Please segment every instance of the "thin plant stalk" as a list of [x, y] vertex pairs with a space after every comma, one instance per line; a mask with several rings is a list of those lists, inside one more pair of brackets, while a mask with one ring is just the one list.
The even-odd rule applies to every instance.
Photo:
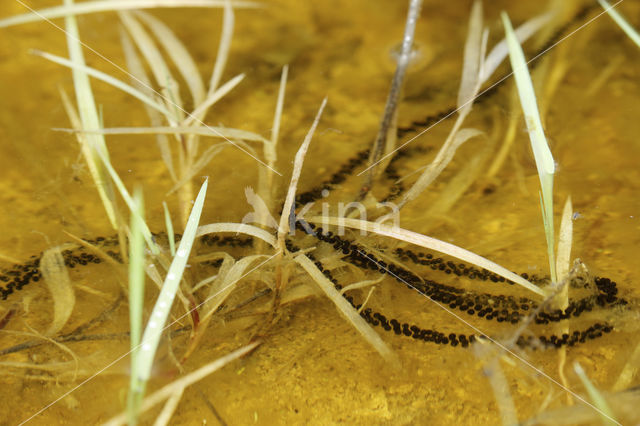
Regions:
[[598, 0], [599, 3], [603, 8], [616, 23], [635, 44], [640, 48], [640, 33], [631, 26], [628, 22], [614, 7], [621, 3], [621, 1], [619, 1], [613, 6], [609, 4], [606, 0]]
[[372, 148], [369, 160], [369, 170], [365, 177], [361, 191], [360, 198], [363, 199], [370, 190], [378, 169], [383, 169], [382, 165], [376, 166], [381, 160], [382, 155], [391, 152], [395, 145], [397, 118], [397, 109], [400, 96], [405, 78], [406, 72], [410, 62], [415, 30], [420, 13], [422, 4], [422, 0], [410, 0], [407, 15], [404, 34], [402, 43], [401, 52], [398, 58], [397, 65], [386, 102], [385, 108], [378, 132]]
[[[0, 20], [0, 28], [51, 19], [95, 13], [123, 10], [167, 8], [221, 8], [225, 6], [226, 0], [99, 0], [95, 1], [88, 1], [77, 4], [68, 4], [37, 10]], [[234, 8], [259, 8], [261, 3], [248, 1], [234, 0], [232, 3]]]

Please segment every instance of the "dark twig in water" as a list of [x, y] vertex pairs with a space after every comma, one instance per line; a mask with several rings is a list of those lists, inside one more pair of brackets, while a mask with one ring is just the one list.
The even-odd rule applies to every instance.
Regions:
[[205, 403], [216, 419], [217, 419], [221, 426], [227, 426], [227, 424], [218, 412], [215, 407], [205, 394], [199, 389], [197, 391]]
[[398, 102], [407, 70], [411, 57], [411, 52], [417, 20], [421, 11], [422, 0], [411, 0], [410, 2], [401, 51], [386, 103], [380, 127], [369, 158], [369, 169], [360, 193], [360, 199], [363, 199], [371, 189], [379, 161], [386, 146], [386, 151], [389, 153], [395, 144], [397, 121], [397, 110]]

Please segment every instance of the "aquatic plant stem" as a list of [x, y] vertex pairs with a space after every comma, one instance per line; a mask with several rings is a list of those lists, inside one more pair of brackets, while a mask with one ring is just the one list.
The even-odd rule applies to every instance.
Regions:
[[379, 164], [383, 153], [390, 153], [395, 147], [397, 120], [397, 112], [398, 102], [403, 85], [406, 73], [411, 57], [411, 51], [413, 43], [415, 30], [422, 4], [422, 0], [410, 0], [401, 51], [397, 61], [397, 66], [395, 71], [377, 136], [374, 142], [369, 159], [370, 168], [364, 179], [359, 198], [364, 199], [372, 186], [378, 170], [383, 170], [385, 165]]

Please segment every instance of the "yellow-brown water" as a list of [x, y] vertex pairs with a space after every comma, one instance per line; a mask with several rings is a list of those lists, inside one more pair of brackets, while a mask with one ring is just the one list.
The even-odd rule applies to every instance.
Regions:
[[[420, 342], [376, 330], [401, 358], [402, 370], [393, 370], [352, 330], [326, 298], [315, 298], [282, 308], [281, 316], [257, 351], [187, 389], [171, 424], [218, 424], [212, 405], [226, 424], [483, 424], [500, 422], [499, 410], [481, 361], [469, 350]], [[253, 131], [269, 137], [282, 65], [290, 64], [277, 167], [283, 176], [276, 181], [279, 202], [284, 197], [293, 157], [325, 95], [329, 103], [305, 161], [300, 189], [311, 188], [371, 142], [376, 133], [393, 70], [390, 52], [401, 37], [406, 11], [406, 2], [318, 2], [272, 1], [263, 10], [237, 10], [233, 45], [223, 81], [241, 72], [248, 74], [244, 82], [211, 111], [206, 122]], [[568, 67], [553, 94], [539, 97], [546, 114], [545, 126], [558, 167], [556, 186], [557, 218], [567, 196], [571, 195], [576, 213], [572, 257], [580, 257], [595, 274], [616, 280], [625, 298], [637, 297], [640, 188], [639, 168], [640, 52], [605, 15], [547, 54], [535, 74], [541, 94], [558, 66]], [[22, 260], [69, 239], [63, 230], [85, 238], [113, 234], [73, 136], [50, 129], [69, 126], [58, 92], [59, 85], [72, 94], [71, 72], [28, 53], [34, 48], [66, 56], [65, 34], [42, 22], [0, 30], [0, 169], [2, 173], [0, 254]], [[494, 99], [476, 106], [466, 125], [484, 130], [490, 138], [469, 141], [429, 191], [402, 211], [401, 226], [463, 246], [516, 271], [545, 275], [548, 268], [538, 201], [538, 182], [523, 121], [519, 123], [512, 155], [493, 180], [480, 176], [444, 217], [424, 217], [449, 183], [474, 157], [489, 163], [498, 151], [511, 114], [509, 82]], [[425, 2], [415, 38], [423, 56], [408, 76], [399, 118], [401, 127], [455, 105], [471, 1]], [[73, 370], [55, 373], [2, 367], [0, 422], [16, 425], [59, 397], [129, 350], [127, 338], [67, 344], [79, 359], [77, 379], [72, 379]], [[149, 223], [153, 230], [163, 229], [162, 200], [177, 210], [177, 197], [164, 195], [172, 185], [152, 137], [109, 137], [111, 158], [128, 187], [143, 183]], [[123, 410], [128, 380], [126, 358], [32, 419], [33, 424], [95, 424]], [[567, 350], [567, 386], [581, 396], [587, 394], [570, 366], [577, 360], [600, 390], [609, 390], [636, 346], [639, 334], [630, 324], [635, 314], [633, 308], [615, 323], [615, 332]], [[257, 187], [257, 167], [253, 159], [228, 147], [201, 174], [211, 178], [202, 222], [239, 221], [250, 209], [244, 198], [244, 187]], [[501, 363], [520, 421], [567, 403], [565, 391], [518, 360], [507, 357]], [[185, 42], [207, 78], [217, 50], [221, 16], [217, 10], [165, 10], [156, 12]], [[386, 279], [369, 302], [384, 314], [443, 330], [463, 331], [465, 326], [417, 294]], [[103, 297], [77, 289], [75, 308], [67, 332], [108, 308], [117, 296], [119, 272], [105, 264], [73, 270], [72, 282], [101, 291]], [[188, 372], [248, 342], [262, 317], [213, 323], [203, 343], [183, 367]], [[3, 311], [17, 309], [4, 331], [45, 331], [52, 315], [47, 290], [33, 282], [1, 304]], [[137, 101], [99, 82], [93, 85], [107, 127], [148, 125], [144, 110]], [[118, 64], [124, 65], [114, 13], [80, 17], [82, 41]], [[503, 33], [497, 14], [505, 8], [517, 24], [543, 10], [538, 2], [495, 2], [485, 5], [485, 22], [490, 26], [493, 41]], [[74, 361], [69, 353], [50, 343], [0, 360], [39, 364]], [[531, 364], [557, 380], [558, 351], [521, 352]], [[87, 334], [121, 333], [128, 330], [127, 306], [123, 303], [110, 318]], [[161, 348], [152, 389], [174, 378], [166, 341]], [[452, 126], [450, 121], [441, 123], [412, 143], [437, 149]], [[508, 328], [489, 322], [477, 322], [488, 335], [508, 336]], [[26, 12], [18, 2], [4, 1], [0, 7], [1, 17]], [[1, 333], [1, 349], [35, 337]], [[105, 62], [87, 53], [88, 64], [126, 79]], [[360, 180], [353, 177], [340, 196], [351, 202]], [[432, 154], [410, 160], [401, 176], [428, 162]], [[640, 11], [638, 5], [623, 1], [622, 12], [634, 19]], [[185, 334], [170, 342], [179, 357], [188, 340]], [[598, 88], [593, 85], [610, 63], [618, 64]], [[394, 248], [393, 242], [369, 237], [368, 244]], [[343, 272], [341, 280], [363, 279], [357, 273]], [[40, 1], [29, 5], [40, 8], [57, 3]], [[149, 283], [147, 307], [156, 297]], [[621, 414], [620, 421], [639, 421]]]

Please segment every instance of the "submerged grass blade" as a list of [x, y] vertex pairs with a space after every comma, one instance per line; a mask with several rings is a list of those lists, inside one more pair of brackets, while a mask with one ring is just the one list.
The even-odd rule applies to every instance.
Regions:
[[199, 237], [211, 233], [240, 233], [252, 236], [266, 242], [273, 247], [276, 248], [276, 239], [272, 234], [258, 227], [242, 223], [215, 223], [213, 224], [203, 225], [199, 227], [196, 236]]
[[575, 372], [582, 382], [599, 413], [602, 420], [605, 425], [619, 425], [620, 423], [615, 420], [613, 412], [605, 399], [597, 388], [592, 383], [578, 362], [575, 362], [573, 366]]
[[284, 249], [284, 240], [285, 236], [290, 230], [292, 218], [295, 196], [298, 182], [301, 172], [307, 150], [327, 102], [327, 98], [324, 98], [314, 120], [314, 121], [296, 155], [294, 161], [294, 166], [280, 220], [278, 231], [278, 244], [280, 249]]
[[200, 124], [207, 112], [209, 108], [225, 96], [243, 80], [246, 74], [239, 74], [214, 91], [210, 91], [206, 98], [201, 102], [196, 104], [197, 106], [192, 113], [188, 115], [182, 123], [182, 127], [191, 126], [195, 120], [199, 125]]
[[[196, 135], [222, 138], [231, 144], [240, 145], [242, 149], [247, 149], [246, 145], [236, 142], [230, 142], [230, 139], [234, 139], [245, 140], [253, 142], [270, 143], [267, 139], [255, 133], [238, 129], [231, 128], [207, 126], [208, 127], [163, 127], [128, 127], [116, 128], [94, 129], [83, 129], [82, 133], [93, 134], [95, 133], [108, 135], [131, 134], [165, 134], [188, 135]], [[72, 132], [78, 132], [77, 130], [60, 128], [56, 128], [53, 130]]]
[[209, 181], [205, 180], [195, 201], [176, 254], [169, 268], [164, 282], [144, 332], [141, 345], [136, 356], [136, 367], [132, 372], [135, 376], [135, 384], [130, 390], [136, 409], [141, 400], [148, 380], [150, 376], [152, 366], [158, 344], [181, 280], [196, 235]]
[[210, 94], [217, 90], [227, 61], [233, 34], [235, 19], [233, 8], [237, 5], [229, 0], [224, 0], [224, 7], [223, 22], [220, 40], [214, 66], [209, 84], [209, 94]]
[[[101, 153], [99, 153], [102, 163], [111, 177], [122, 197], [125, 201], [132, 214], [137, 215], [136, 207], [132, 197], [128, 192], [123, 182], [111, 164], [109, 158]], [[141, 227], [145, 240], [151, 251], [155, 254], [159, 254], [159, 250], [156, 244], [153, 240], [151, 232], [145, 221], [141, 219]]]
[[611, 6], [606, 0], [598, 0], [599, 3], [603, 8], [609, 15], [620, 27], [631, 40], [640, 48], [640, 34], [628, 22], [614, 7], [622, 2], [618, 1], [615, 6]]
[[149, 27], [177, 68], [189, 88], [194, 104], [198, 105], [204, 100], [205, 94], [204, 84], [194, 60], [184, 45], [169, 28], [163, 22], [146, 12], [136, 12], [135, 15]]
[[144, 239], [143, 233], [144, 209], [144, 202], [141, 189], [137, 188], [134, 194], [135, 213], [131, 214], [130, 224], [131, 228], [131, 234], [129, 248], [130, 252], [128, 277], [129, 279], [130, 336], [132, 350], [139, 344], [142, 332], [142, 319], [144, 296], [145, 266]]
[[[146, 411], [165, 400], [175, 393], [180, 389], [184, 389], [216, 371], [230, 362], [247, 354], [261, 344], [259, 340], [232, 352], [194, 371], [179, 379], [172, 382], [145, 398], [142, 404], [140, 412]], [[107, 421], [103, 426], [116, 426], [125, 424], [127, 420], [125, 412]]]
[[[151, 86], [151, 82], [140, 57], [135, 48], [132, 41], [125, 30], [121, 27], [120, 32], [121, 43], [123, 50], [127, 67], [127, 70], [130, 74], [130, 80], [131, 84], [143, 93], [152, 98], [156, 98]], [[155, 136], [162, 158], [173, 181], [177, 181], [176, 172], [173, 163], [173, 158], [167, 135], [163, 134], [159, 134]], [[152, 126], [156, 127], [164, 124], [163, 114], [145, 104], [144, 105]]]
[[53, 320], [47, 331], [45, 332], [45, 336], [52, 336], [62, 329], [70, 317], [75, 304], [75, 293], [72, 285], [69, 276], [62, 253], [61, 246], [46, 249], [42, 255], [39, 267], [45, 282], [52, 296], [54, 313]]
[[341, 227], [346, 227], [389, 237], [412, 244], [437, 251], [457, 258], [493, 272], [520, 285], [537, 294], [544, 297], [546, 294], [542, 289], [536, 286], [527, 280], [503, 267], [487, 259], [467, 250], [449, 243], [408, 230], [397, 227], [392, 227], [379, 223], [356, 219], [340, 217], [334, 217], [316, 216], [308, 219], [310, 222], [326, 224]]
[[130, 333], [131, 361], [131, 372], [127, 408], [130, 424], [135, 424], [137, 417], [137, 409], [133, 390], [136, 383], [136, 376], [137, 358], [139, 351], [139, 344], [141, 339], [144, 302], [145, 269], [144, 237], [142, 232], [144, 216], [144, 203], [142, 191], [139, 187], [134, 192], [134, 197], [135, 213], [131, 213], [130, 226], [131, 233], [129, 247], [130, 252], [129, 257], [129, 311]]
[[[183, 8], [187, 7], [210, 8], [223, 8], [226, 2], [223, 0], [99, 0], [97, 1], [88, 1], [75, 5], [70, 5], [58, 6], [37, 10], [32, 12], [14, 16], [0, 20], [0, 28], [6, 27], [48, 19], [52, 19], [85, 14], [123, 10], [141, 9], [150, 8]], [[256, 8], [261, 6], [259, 2], [235, 0], [232, 3], [234, 8]]]
[[475, 0], [471, 12], [468, 34], [464, 49], [463, 70], [457, 100], [457, 109], [471, 108], [472, 104], [472, 100], [476, 97], [479, 87], [480, 72], [483, 60], [482, 53], [483, 23], [482, 2], [479, 0]]
[[166, 202], [163, 202], [163, 206], [165, 218], [165, 224], [167, 233], [167, 237], [169, 242], [170, 252], [171, 256], [175, 256], [175, 238], [173, 226], [170, 214]]
[[183, 104], [180, 96], [179, 87], [160, 51], [151, 37], [139, 21], [134, 16], [132, 12], [124, 11], [118, 13], [121, 21], [128, 32], [149, 66], [157, 84], [161, 89], [162, 96], [169, 111], [165, 118], [171, 123], [175, 123], [181, 121], [184, 117], [184, 113]]
[[554, 246], [553, 194], [553, 182], [555, 170], [555, 164], [544, 133], [531, 78], [522, 49], [515, 35], [507, 14], [503, 11], [501, 15], [504, 24], [510, 59], [514, 74], [521, 104], [530, 138], [541, 186], [541, 204], [547, 244], [547, 250], [552, 282], [558, 282], [556, 270]]
[[[79, 63], [59, 56], [37, 50], [32, 50], [32, 53], [50, 61], [72, 69], [74, 73], [81, 73], [94, 77], [136, 98], [150, 107], [164, 114], [169, 114], [169, 111], [163, 106], [150, 97], [130, 85], [103, 72], [87, 66], [83, 63]], [[93, 128], [88, 125], [87, 128]]]
[[[75, 66], [72, 71], [73, 81], [81, 128], [102, 128], [101, 123], [98, 115], [92, 90], [87, 72], [81, 68], [86, 67], [75, 16], [71, 15], [65, 18], [66, 36], [70, 59], [69, 63]], [[117, 230], [119, 226], [113, 189], [97, 156], [99, 154], [108, 157], [108, 153], [103, 135], [92, 135], [81, 139], [82, 150], [111, 224]], [[65, 0], [65, 6], [73, 6], [73, 0]]]
[[329, 299], [335, 304], [339, 311], [370, 344], [379, 352], [382, 357], [396, 367], [400, 365], [399, 360], [395, 354], [372, 328], [343, 297], [334, 287], [332, 282], [324, 276], [312, 261], [304, 255], [298, 255], [294, 259], [314, 280]]
[[[489, 79], [508, 54], [508, 48], [506, 38], [497, 43], [485, 59], [480, 76], [480, 83], [483, 84]], [[534, 17], [524, 23], [514, 30], [518, 42], [522, 44], [551, 20], [554, 15], [553, 12], [548, 12]]]

